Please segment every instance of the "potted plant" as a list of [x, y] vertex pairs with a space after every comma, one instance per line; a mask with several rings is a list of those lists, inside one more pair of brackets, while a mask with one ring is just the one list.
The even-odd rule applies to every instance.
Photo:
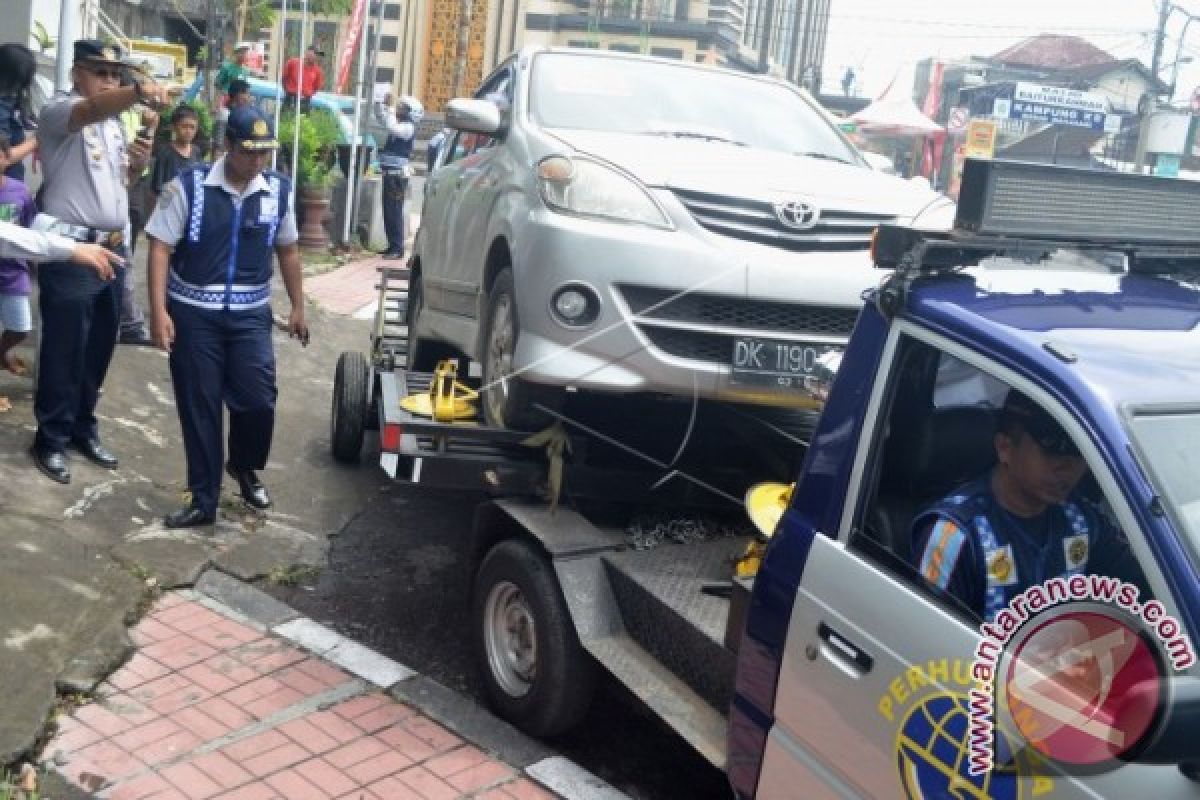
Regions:
[[[332, 169], [340, 133], [336, 119], [327, 110], [313, 109], [300, 117], [295, 176], [297, 212], [300, 222], [300, 245], [307, 249], [329, 249], [330, 239], [324, 226], [330, 203], [330, 190], [336, 179]], [[296, 141], [296, 114], [288, 113], [281, 116], [278, 135], [281, 145], [281, 167], [290, 171], [292, 160], [291, 148]]]

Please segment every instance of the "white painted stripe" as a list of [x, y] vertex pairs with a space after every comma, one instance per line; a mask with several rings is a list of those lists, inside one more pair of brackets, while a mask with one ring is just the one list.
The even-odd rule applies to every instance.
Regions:
[[367, 320], [374, 318], [377, 307], [377, 303], [373, 301], [354, 312], [352, 316], [354, 319]]
[[416, 676], [416, 672], [308, 618], [298, 618], [275, 627], [272, 632], [285, 638], [349, 672], [382, 688], [387, 688], [398, 682]]
[[340, 643], [324, 654], [324, 658], [356, 676], [372, 683], [381, 688], [388, 688], [401, 681], [414, 677], [416, 672], [358, 643], [343, 637]]
[[571, 760], [561, 756], [552, 756], [528, 766], [525, 771], [532, 778], [547, 788], [571, 800], [629, 800], [628, 796], [609, 785]]
[[299, 618], [282, 624], [272, 629], [273, 632], [312, 652], [323, 655], [341, 643], [344, 639], [338, 633], [308, 618]]

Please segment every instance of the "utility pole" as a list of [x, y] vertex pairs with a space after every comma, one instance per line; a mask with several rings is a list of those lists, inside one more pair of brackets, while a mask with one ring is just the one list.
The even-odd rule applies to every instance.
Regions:
[[460, 0], [456, 57], [451, 96], [456, 97], [461, 95], [467, 67], [472, 5], [472, 0]]
[[1170, 0], [1160, 0], [1158, 22], [1155, 38], [1150, 72], [1153, 83], [1149, 94], [1151, 99], [1143, 115], [1140, 123], [1135, 165], [1135, 171], [1140, 174], [1144, 171], [1147, 158], [1147, 137], [1149, 125], [1149, 120], [1158, 106], [1159, 97], [1158, 86], [1161, 60], [1166, 34], [1166, 26], [1171, 12], [1175, 9]]
[[204, 81], [205, 91], [205, 103], [210, 110], [215, 108], [213, 93], [213, 77], [215, 53], [218, 39], [217, 32], [216, 0], [207, 0], [205, 77]]
[[235, 46], [244, 40], [245, 27], [248, 11], [249, 0], [239, 0], [238, 7], [236, 25], [236, 33]]

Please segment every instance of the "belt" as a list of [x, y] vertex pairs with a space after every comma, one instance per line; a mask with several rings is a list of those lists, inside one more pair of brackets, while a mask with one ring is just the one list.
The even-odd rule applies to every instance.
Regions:
[[106, 247], [113, 248], [120, 247], [124, 241], [124, 230], [109, 231], [74, 225], [59, 221], [54, 223], [51, 230], [76, 241], [100, 244]]

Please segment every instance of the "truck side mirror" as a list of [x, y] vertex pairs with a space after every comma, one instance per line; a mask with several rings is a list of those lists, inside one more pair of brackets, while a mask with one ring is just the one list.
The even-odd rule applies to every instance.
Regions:
[[[1176, 677], [1171, 680], [1170, 692], [1171, 702], [1165, 713], [1165, 720], [1157, 734], [1146, 747], [1134, 752], [1131, 760], [1136, 763], [1149, 764], [1174, 764], [1195, 772], [1200, 765], [1200, 743], [1197, 739], [1197, 733], [1200, 729], [1200, 680], [1188, 677]], [[1156, 681], [1139, 683], [1128, 690], [1121, 707], [1117, 708], [1116, 718], [1120, 719], [1124, 707], [1134, 708], [1145, 707], [1146, 694], [1161, 692], [1161, 688]]]

